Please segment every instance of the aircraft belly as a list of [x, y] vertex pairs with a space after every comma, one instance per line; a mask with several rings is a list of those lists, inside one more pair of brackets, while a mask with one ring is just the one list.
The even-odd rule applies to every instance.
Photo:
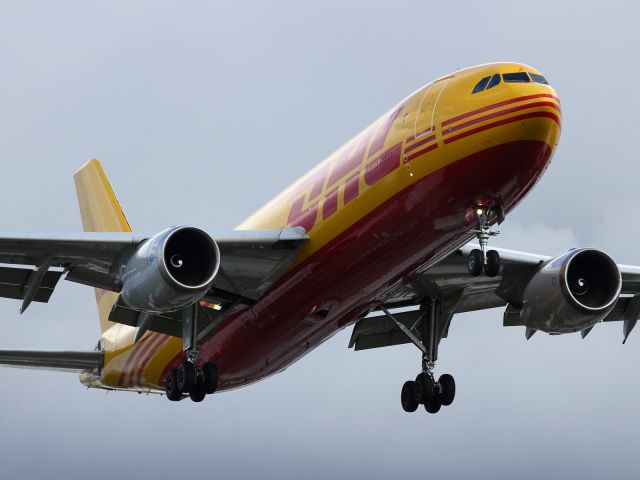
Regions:
[[[409, 186], [365, 217], [359, 220], [288, 273], [255, 305], [227, 319], [215, 336], [200, 346], [200, 360], [216, 362], [221, 373], [219, 390], [239, 387], [259, 380], [280, 371], [374, 307], [397, 284], [405, 281], [417, 270], [466, 242], [474, 225], [465, 221], [464, 212], [474, 198], [485, 194], [501, 198], [508, 211], [527, 193], [547, 166], [552, 150], [544, 141], [518, 141], [498, 145], [459, 160]], [[169, 369], [177, 366], [184, 359], [179, 342], [168, 342], [148, 363], [162, 365], [163, 369], [155, 368], [154, 378], [146, 380], [145, 385], [160, 388]]]

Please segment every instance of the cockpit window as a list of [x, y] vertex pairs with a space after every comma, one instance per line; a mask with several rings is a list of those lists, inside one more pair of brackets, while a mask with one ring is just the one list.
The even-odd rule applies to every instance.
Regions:
[[503, 79], [505, 82], [520, 83], [529, 83], [530, 79], [526, 72], [516, 72], [514, 73], [508, 73], [502, 74]]
[[473, 94], [483, 91], [485, 88], [490, 79], [489, 75], [486, 77], [482, 78], [476, 85], [473, 90], [472, 93]]
[[529, 74], [530, 76], [532, 81], [534, 82], [543, 84], [548, 85], [548, 81], [541, 75], [534, 73], [530, 72]]
[[490, 89], [494, 87], [500, 83], [501, 79], [499, 74], [494, 74], [491, 78], [488, 84], [486, 90]]

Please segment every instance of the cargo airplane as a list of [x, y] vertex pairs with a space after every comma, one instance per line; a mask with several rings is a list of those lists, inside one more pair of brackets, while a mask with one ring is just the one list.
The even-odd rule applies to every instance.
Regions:
[[0, 351], [0, 364], [80, 371], [80, 381], [88, 387], [165, 394], [168, 399], [202, 401], [207, 394], [244, 386], [281, 371], [345, 327], [353, 328], [349, 346], [359, 350], [408, 343], [418, 348], [422, 359], [417, 377], [403, 383], [400, 396], [403, 409], [411, 413], [421, 405], [431, 414], [454, 402], [455, 382], [450, 374], [435, 375], [439, 342], [447, 336], [454, 314], [504, 306], [504, 326], [523, 326], [528, 339], [537, 331], [553, 334], [580, 332], [584, 338], [598, 322], [622, 321], [625, 341], [640, 316], [640, 267], [617, 265], [607, 254], [592, 248], [573, 249], [553, 257], [487, 247], [495, 228], [538, 182], [547, 167], [560, 137], [561, 109], [558, 95], [538, 70], [519, 63], [494, 63], [464, 69], [436, 79], [407, 97], [233, 230], [211, 234], [193, 226], [174, 226], [150, 236], [133, 233], [98, 160], [91, 160], [74, 175], [84, 234], [0, 237], [0, 296], [22, 300], [21, 313], [33, 302], [47, 302], [60, 278], [94, 287], [102, 334], [95, 350], [83, 352]]

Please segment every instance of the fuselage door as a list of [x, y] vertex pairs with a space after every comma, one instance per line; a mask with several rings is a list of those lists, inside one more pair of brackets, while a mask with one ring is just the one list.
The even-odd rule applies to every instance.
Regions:
[[418, 107], [415, 119], [414, 131], [415, 139], [430, 134], [435, 131], [436, 116], [437, 106], [441, 96], [452, 76], [437, 80], [427, 87]]

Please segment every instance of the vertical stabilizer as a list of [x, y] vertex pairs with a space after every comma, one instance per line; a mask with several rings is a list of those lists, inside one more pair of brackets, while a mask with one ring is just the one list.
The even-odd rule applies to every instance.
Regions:
[[[77, 195], [84, 231], [91, 232], [130, 232], [131, 229], [101, 165], [97, 159], [92, 159], [80, 168], [74, 176]], [[94, 289], [99, 313], [102, 333], [114, 324], [107, 320], [118, 294], [100, 289]]]

